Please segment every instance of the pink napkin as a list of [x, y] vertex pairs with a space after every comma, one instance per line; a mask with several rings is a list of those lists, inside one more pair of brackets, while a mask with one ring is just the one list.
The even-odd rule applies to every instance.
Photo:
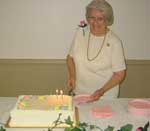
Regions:
[[91, 111], [92, 116], [99, 118], [105, 118], [110, 117], [114, 114], [111, 107], [112, 106], [106, 105], [102, 106], [97, 106], [92, 108]]
[[73, 99], [77, 104], [81, 104], [89, 102], [90, 100], [91, 99], [89, 94], [81, 94], [83, 95], [78, 95], [73, 97]]
[[130, 100], [128, 103], [128, 111], [133, 114], [138, 115], [147, 115], [145, 116], [150, 115], [150, 101], [149, 100], [139, 99], [133, 99], [135, 100]]

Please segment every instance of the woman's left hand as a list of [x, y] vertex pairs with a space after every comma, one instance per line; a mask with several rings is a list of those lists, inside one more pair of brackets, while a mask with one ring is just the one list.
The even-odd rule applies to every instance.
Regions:
[[103, 97], [104, 91], [102, 88], [97, 90], [90, 96], [90, 101], [88, 102], [91, 102], [99, 100], [99, 99], [102, 95]]

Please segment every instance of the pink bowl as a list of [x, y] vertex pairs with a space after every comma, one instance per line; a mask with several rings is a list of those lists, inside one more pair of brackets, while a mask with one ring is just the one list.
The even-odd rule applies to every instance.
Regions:
[[110, 117], [114, 114], [111, 107], [112, 106], [106, 105], [102, 106], [96, 106], [91, 109], [91, 112], [92, 116], [96, 117], [97, 118], [105, 118]]
[[73, 97], [73, 99], [77, 104], [86, 103], [89, 101], [90, 101], [90, 95], [88, 94], [84, 94], [80, 95], [77, 95]]
[[133, 99], [135, 100], [130, 100], [128, 103], [128, 111], [133, 114], [138, 115], [147, 115], [145, 116], [150, 115], [150, 101], [149, 100], [139, 99]]

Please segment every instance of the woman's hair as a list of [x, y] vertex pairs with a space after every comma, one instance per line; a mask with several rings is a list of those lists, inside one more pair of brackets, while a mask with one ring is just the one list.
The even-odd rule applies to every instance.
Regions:
[[86, 8], [86, 19], [88, 19], [91, 9], [95, 9], [104, 13], [105, 18], [107, 26], [111, 26], [113, 24], [114, 20], [113, 10], [112, 7], [107, 1], [103, 0], [91, 0], [93, 1], [89, 3]]

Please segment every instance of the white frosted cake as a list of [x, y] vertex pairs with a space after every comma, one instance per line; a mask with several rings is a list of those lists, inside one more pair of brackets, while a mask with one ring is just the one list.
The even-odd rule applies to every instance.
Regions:
[[[17, 102], [15, 106], [10, 113], [10, 119], [9, 126], [12, 127], [50, 127], [54, 125], [54, 123], [53, 123], [58, 117], [61, 112], [60, 120], [64, 121], [64, 119], [67, 119], [69, 115], [72, 121], [76, 121], [75, 111], [75, 107], [73, 104], [72, 97], [65, 95], [46, 95], [42, 96], [26, 95], [21, 95], [20, 97], [19, 95]], [[62, 125], [59, 126], [62, 127], [66, 125], [64, 124]]]

